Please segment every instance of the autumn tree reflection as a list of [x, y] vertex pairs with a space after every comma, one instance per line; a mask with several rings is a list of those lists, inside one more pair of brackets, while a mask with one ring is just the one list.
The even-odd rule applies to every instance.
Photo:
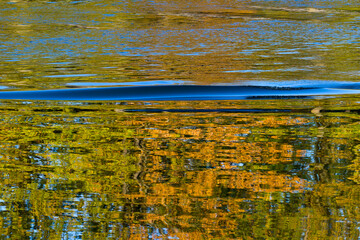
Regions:
[[[48, 108], [46, 102], [39, 102], [37, 106], [19, 103], [15, 109], [13, 103], [5, 103], [1, 109], [1, 143], [2, 227], [3, 234], [12, 237], [48, 236], [53, 239], [60, 239], [66, 229], [66, 236], [84, 236], [90, 238], [125, 238], [140, 239], [146, 236], [165, 236], [183, 239], [224, 238], [243, 238], [288, 237], [299, 238], [305, 234], [309, 237], [334, 235], [357, 237], [356, 224], [348, 223], [357, 219], [357, 169], [356, 160], [358, 115], [344, 112], [313, 114], [310, 109], [300, 115], [296, 113], [163, 113], [125, 112], [119, 110], [143, 105], [122, 105], [107, 103], [76, 107], [60, 103], [56, 107]], [[170, 103], [166, 105], [178, 104], [178, 108], [189, 107], [187, 103]], [[194, 102], [190, 106], [201, 107], [202, 102]]]

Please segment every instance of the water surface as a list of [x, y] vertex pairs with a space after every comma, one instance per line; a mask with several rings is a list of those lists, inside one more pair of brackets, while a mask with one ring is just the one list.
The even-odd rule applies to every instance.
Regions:
[[40, 89], [63, 88], [74, 82], [106, 82], [115, 83], [151, 81], [184, 81], [200, 85], [240, 83], [244, 81], [276, 82], [280, 87], [283, 81], [358, 81], [360, 72], [358, 65], [360, 31], [358, 25], [360, 15], [358, 1], [220, 1], [125, 1], [115, 2], [103, 0], [104, 1], [58, 1], [54, 2], [40, 1], [2, 1], [0, 11], [0, 49], [0, 74], [2, 85], [22, 89]]
[[129, 1], [91, 0], [87, 1], [5, 0], [0, 3], [0, 232], [3, 239], [359, 239], [359, 200], [359, 147], [360, 5], [358, 1], [269, 1], [265, 0]]
[[355, 239], [359, 237], [359, 175], [358, 155], [359, 151], [359, 110], [355, 107], [360, 99], [348, 97], [339, 99], [247, 100], [238, 101], [114, 102], [2, 101], [0, 106], [1, 120], [1, 202], [2, 234], [11, 238], [86, 239], [125, 239], [146, 238], [212, 239], [251, 238], [302, 239], [306, 233], [309, 239], [337, 237]]

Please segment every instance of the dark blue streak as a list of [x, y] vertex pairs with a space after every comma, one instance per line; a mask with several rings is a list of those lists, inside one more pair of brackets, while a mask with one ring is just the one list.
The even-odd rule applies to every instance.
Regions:
[[158, 113], [168, 112], [173, 113], [214, 113], [212, 112], [221, 113], [276, 113], [280, 112], [282, 113], [287, 112], [291, 112], [291, 110], [287, 109], [124, 109], [123, 112], [137, 112]]
[[283, 88], [269, 87], [247, 86], [210, 86], [188, 85], [172, 85], [170, 86], [152, 86], [130, 87], [93, 88], [75, 89], [48, 90], [26, 91], [4, 91], [0, 92], [0, 99], [38, 100], [127, 100], [228, 100], [286, 98], [307, 98], [313, 96], [333, 95], [344, 94], [359, 94], [360, 90], [339, 89], [331, 88]]

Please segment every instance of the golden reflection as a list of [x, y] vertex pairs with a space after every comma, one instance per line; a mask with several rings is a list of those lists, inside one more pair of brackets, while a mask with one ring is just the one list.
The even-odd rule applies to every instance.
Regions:
[[[144, 106], [131, 103], [122, 106], [112, 103], [97, 104], [72, 107], [61, 102], [49, 109], [46, 103], [22, 103], [4, 102], [1, 109], [1, 149], [0, 154], [2, 214], [11, 220], [10, 226], [4, 217], [1, 224], [4, 234], [21, 237], [42, 235], [32, 232], [37, 229], [49, 231], [50, 239], [60, 239], [60, 235], [64, 230], [81, 235], [81, 229], [87, 229], [86, 238], [124, 238], [139, 239], [149, 236], [175, 237], [180, 239], [227, 238], [253, 238], [270, 237], [283, 238], [289, 235], [296, 238], [305, 233], [312, 238], [327, 235], [322, 229], [334, 223], [333, 234], [343, 236], [340, 230], [343, 226], [339, 221], [356, 220], [358, 169], [354, 154], [357, 148], [357, 115], [349, 112], [332, 112], [325, 106], [321, 116], [314, 115], [309, 107], [306, 113], [258, 113], [130, 113], [118, 110]], [[175, 107], [175, 102], [153, 105]], [[358, 233], [350, 229], [345, 233], [353, 237]], [[177, 108], [188, 107], [188, 103], [179, 102]], [[205, 102], [195, 102], [189, 105], [200, 107]], [[318, 127], [324, 126], [320, 137]], [[28, 226], [24, 222], [33, 222], [37, 224]]]

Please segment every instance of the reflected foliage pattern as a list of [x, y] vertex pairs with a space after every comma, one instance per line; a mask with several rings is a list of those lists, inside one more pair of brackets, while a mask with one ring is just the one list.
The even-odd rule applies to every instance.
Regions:
[[[358, 239], [359, 201], [359, 117], [356, 111], [341, 100], [342, 107], [334, 108], [335, 100], [329, 100], [328, 105], [316, 112], [309, 107], [325, 101], [305, 100], [301, 103], [292, 99], [294, 105], [290, 113], [166, 112], [164, 107], [174, 107], [178, 109], [193, 109], [208, 108], [211, 104], [204, 102], [175, 102], [146, 104], [139, 102], [114, 102], [78, 104], [74, 102], [3, 102], [0, 108], [1, 116], [0, 136], [1, 140], [0, 160], [1, 176], [1, 235], [13, 239], [37, 238], [52, 239], [72, 238], [111, 239], [175, 238], [184, 239], [255, 239], [272, 238], [299, 239], [305, 236], [310, 239], [336, 237]], [[263, 105], [263, 101], [243, 102], [212, 102], [213, 107], [248, 107], [256, 104]], [[163, 108], [163, 112], [156, 113], [144, 111], [153, 108]], [[145, 110], [142, 112], [128, 112], [129, 109]], [[351, 107], [356, 99], [349, 99]]]

